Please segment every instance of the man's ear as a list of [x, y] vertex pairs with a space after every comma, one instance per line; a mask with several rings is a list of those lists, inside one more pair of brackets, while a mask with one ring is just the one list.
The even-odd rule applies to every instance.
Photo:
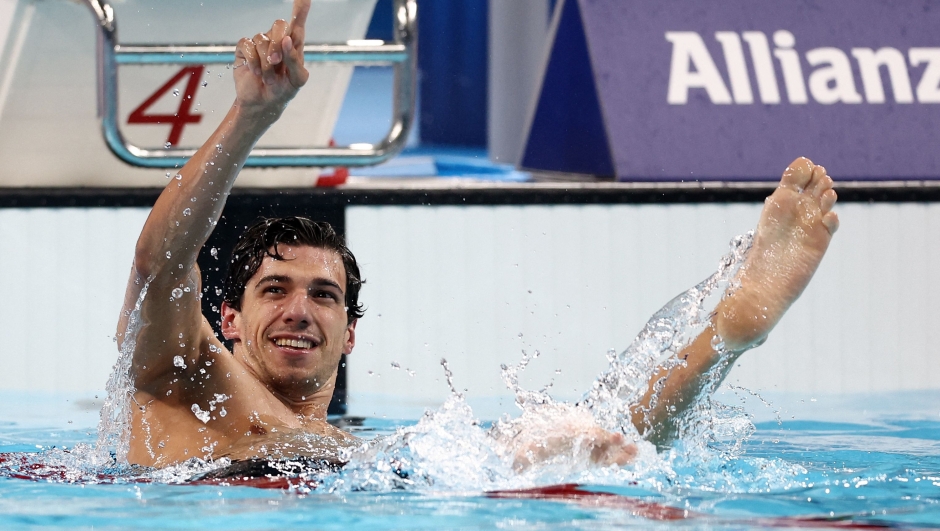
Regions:
[[345, 342], [343, 350], [343, 354], [350, 355], [355, 345], [355, 330], [358, 320], [358, 319], [352, 321], [347, 327], [346, 331]]
[[239, 330], [240, 320], [240, 312], [231, 307], [227, 302], [223, 302], [221, 306], [221, 331], [226, 340], [232, 341], [241, 339]]

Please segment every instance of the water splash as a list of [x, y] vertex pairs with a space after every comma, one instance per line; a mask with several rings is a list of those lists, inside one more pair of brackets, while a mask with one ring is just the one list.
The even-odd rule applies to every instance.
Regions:
[[[732, 239], [730, 252], [721, 259], [718, 270], [707, 279], [675, 298], [654, 314], [630, 346], [619, 355], [608, 353], [609, 366], [596, 380], [584, 400], [602, 426], [612, 431], [632, 427], [630, 410], [646, 394], [655, 371], [661, 369], [668, 370], [685, 364], [677, 355], [703, 332], [717, 303], [724, 294], [733, 292], [736, 287], [732, 282], [741, 267], [753, 241], [753, 231]], [[719, 383], [717, 377], [713, 375], [707, 394]]]
[[141, 311], [142, 303], [147, 294], [149, 281], [143, 286], [133, 309], [128, 317], [127, 324], [118, 359], [113, 368], [106, 386], [107, 396], [101, 409], [98, 430], [98, 438], [94, 454], [94, 463], [99, 466], [106, 466], [112, 464], [127, 464], [131, 423], [131, 405], [135, 391], [131, 375], [132, 360], [141, 326]]
[[[437, 411], [428, 411], [414, 427], [400, 428], [394, 436], [367, 444], [348, 456], [352, 463], [331, 487], [376, 490], [419, 486], [453, 489], [507, 489], [562, 482], [644, 483], [656, 489], [679, 482], [687, 486], [719, 485], [729, 490], [747, 490], [750, 485], [781, 485], [805, 470], [775, 462], [740, 463], [744, 444], [755, 428], [742, 408], [729, 407], [711, 399], [731, 358], [726, 357], [705, 377], [708, 384], [679, 424], [679, 439], [670, 451], [660, 455], [635, 429], [631, 411], [646, 393], [656, 370], [675, 368], [684, 363], [677, 355], [704, 331], [719, 300], [737, 288], [734, 282], [752, 244], [753, 232], [732, 239], [730, 252], [721, 259], [716, 273], [671, 301], [652, 317], [631, 345], [621, 353], [608, 353], [609, 365], [578, 404], [556, 402], [547, 392], [526, 390], [519, 384], [519, 375], [540, 353], [525, 351], [517, 366], [502, 365], [502, 376], [522, 414], [515, 418], [504, 417], [485, 430], [453, 383], [453, 376], [443, 361], [451, 396]], [[527, 441], [548, 441], [557, 433], [590, 433], [597, 427], [622, 434], [639, 446], [632, 467], [603, 467], [592, 464], [590, 439], [567, 440], [556, 456], [528, 467], [520, 467], [518, 449], [527, 447]], [[726, 472], [731, 466], [755, 471], [736, 480]], [[719, 342], [713, 346], [721, 356], [723, 345]], [[662, 381], [653, 383], [654, 389], [661, 389]]]

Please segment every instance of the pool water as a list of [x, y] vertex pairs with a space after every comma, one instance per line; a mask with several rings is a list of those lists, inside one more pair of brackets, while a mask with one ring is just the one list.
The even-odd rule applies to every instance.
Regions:
[[[926, 409], [919, 413], [862, 415], [859, 411], [847, 412], [852, 421], [775, 419], [759, 423], [737, 457], [718, 452], [699, 462], [672, 461], [670, 474], [657, 470], [630, 481], [593, 471], [594, 482], [575, 487], [493, 493], [419, 482], [365, 491], [342, 487], [343, 472], [300, 488], [268, 489], [239, 486], [170, 484], [130, 475], [98, 481], [84, 477], [74, 481], [17, 479], [5, 468], [0, 484], [0, 528], [118, 529], [133, 528], [186, 529], [273, 529], [296, 528], [337, 529], [541, 529], [702, 528], [715, 529], [800, 528], [940, 528], [940, 417], [936, 411], [930, 419]], [[0, 452], [20, 452], [35, 457], [95, 441], [94, 424], [78, 425], [89, 420], [60, 399], [64, 413], [32, 419], [24, 409], [0, 426]], [[363, 438], [394, 435], [397, 428], [415, 428], [416, 422], [365, 418], [346, 427]], [[936, 391], [916, 395], [879, 395], [868, 400], [880, 402], [885, 410], [921, 396], [923, 403], [938, 404]], [[57, 399], [46, 399], [45, 408], [55, 404]], [[843, 416], [829, 409], [828, 417]], [[70, 426], [64, 418], [78, 418]]]

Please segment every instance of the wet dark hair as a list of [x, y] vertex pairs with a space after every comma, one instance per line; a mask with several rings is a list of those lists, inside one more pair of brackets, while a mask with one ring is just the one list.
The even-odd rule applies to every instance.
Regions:
[[278, 244], [305, 245], [335, 251], [342, 259], [346, 275], [345, 302], [348, 324], [364, 315], [363, 305], [357, 301], [362, 283], [359, 267], [354, 256], [345, 243], [328, 222], [315, 222], [305, 217], [295, 216], [281, 218], [269, 218], [263, 219], [251, 226], [242, 234], [235, 246], [224, 283], [224, 301], [235, 310], [240, 311], [242, 299], [248, 282], [260, 268], [265, 256], [278, 260], [284, 260], [278, 250]]

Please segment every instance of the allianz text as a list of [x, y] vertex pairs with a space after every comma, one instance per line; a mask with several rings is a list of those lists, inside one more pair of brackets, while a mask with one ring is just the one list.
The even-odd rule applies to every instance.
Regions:
[[[940, 48], [913, 47], [907, 50], [907, 55], [894, 47], [852, 48], [849, 53], [856, 63], [861, 83], [861, 92], [854, 78], [850, 55], [838, 48], [822, 47], [808, 50], [803, 57], [812, 70], [805, 76], [794, 36], [790, 31], [780, 30], [773, 33], [773, 51], [764, 32], [756, 31], [720, 31], [715, 33], [715, 38], [721, 46], [728, 75], [727, 81], [723, 78], [701, 36], [693, 31], [665, 32], [665, 39], [673, 45], [667, 97], [668, 104], [681, 105], [688, 103], [690, 89], [702, 89], [713, 104], [754, 104], [755, 98], [745, 54], [745, 43], [748, 49], [759, 101], [765, 104], [780, 104], [782, 99], [774, 62], [775, 57], [783, 78], [783, 90], [789, 104], [807, 104], [810, 98], [821, 104], [877, 104], [886, 103], [886, 86], [890, 86], [893, 102], [902, 104], [921, 103], [940, 103]], [[907, 64], [916, 69], [924, 65], [920, 79], [913, 80]]]

